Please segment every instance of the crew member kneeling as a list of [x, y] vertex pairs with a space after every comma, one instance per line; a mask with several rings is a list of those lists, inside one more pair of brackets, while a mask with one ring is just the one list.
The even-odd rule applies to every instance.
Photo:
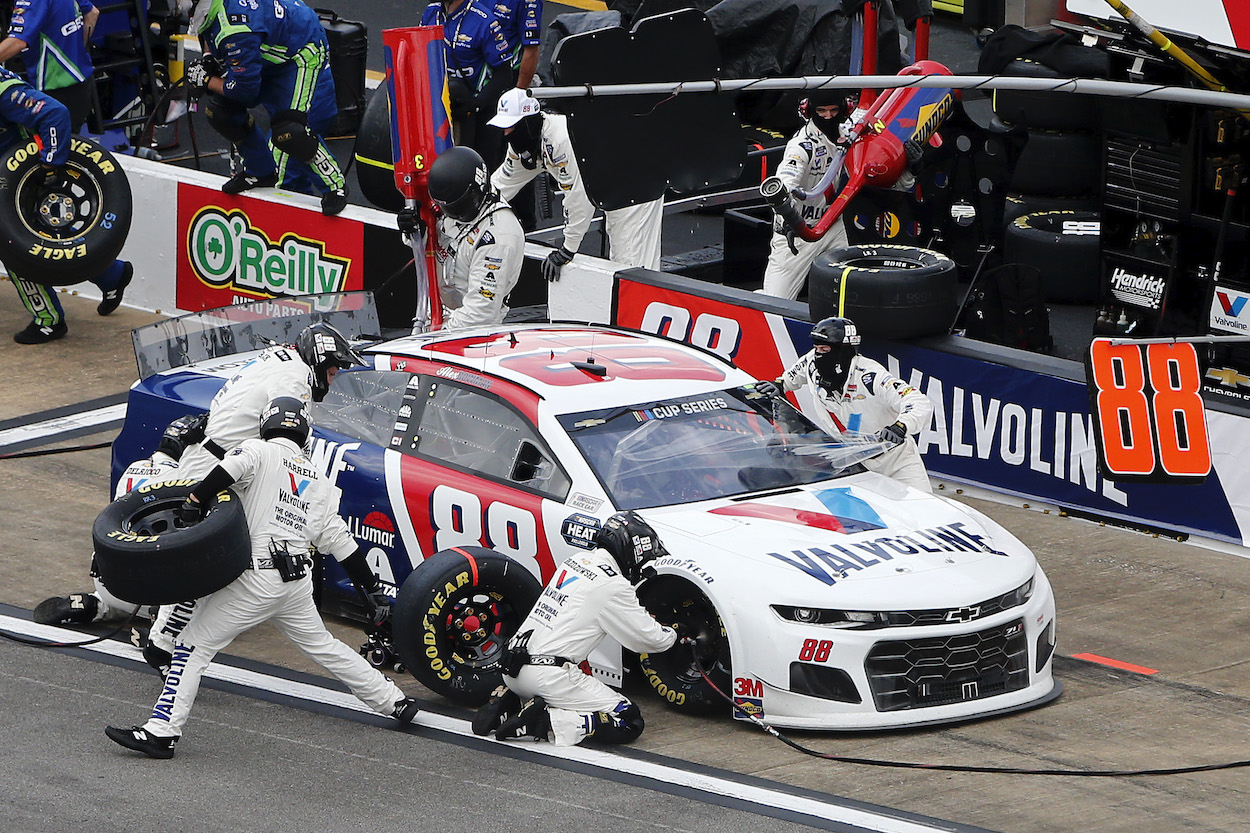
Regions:
[[579, 667], [604, 637], [611, 635], [627, 649], [638, 652], [659, 652], [671, 648], [678, 642], [678, 632], [655, 621], [640, 604], [634, 591], [647, 562], [667, 554], [654, 530], [634, 512], [621, 512], [608, 519], [595, 537], [596, 550], [572, 556], [558, 566], [533, 609], [511, 641], [504, 684], [477, 713], [471, 726], [477, 735], [493, 733], [500, 740], [528, 737], [550, 740], [558, 745], [573, 745], [589, 738], [601, 743], [629, 743], [637, 738], [645, 728], [641, 712], [635, 704]]

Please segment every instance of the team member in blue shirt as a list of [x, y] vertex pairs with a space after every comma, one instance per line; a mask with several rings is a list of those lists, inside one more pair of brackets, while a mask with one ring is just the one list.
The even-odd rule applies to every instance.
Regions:
[[529, 89], [539, 62], [543, 5], [542, 0], [494, 0], [493, 8], [502, 28], [505, 37], [514, 49], [512, 64], [516, 74], [514, 86], [520, 89]]
[[504, 155], [502, 136], [499, 131], [488, 129], [486, 124], [494, 115], [499, 97], [512, 86], [512, 65], [515, 49], [506, 36], [490, 0], [436, 0], [427, 5], [421, 17], [421, 25], [443, 25], [448, 79], [453, 88], [452, 103], [454, 111], [458, 109], [454, 86], [463, 85], [472, 115], [459, 119], [457, 144], [474, 148], [482, 157], [491, 171], [501, 163]]
[[[100, 12], [85, 0], [17, 0], [7, 36], [0, 44], [0, 63], [26, 50], [25, 64], [35, 90], [9, 71], [5, 73], [6, 105], [20, 93], [24, 100], [34, 100], [41, 111], [62, 110], [65, 122], [60, 128], [59, 159], [49, 164], [63, 165], [69, 152], [69, 136], [84, 124], [90, 109], [90, 80], [94, 69], [86, 43]], [[32, 322], [13, 338], [20, 344], [38, 344], [62, 338], [67, 332], [63, 309], [55, 291], [45, 285], [10, 274], [25, 307], [32, 315]], [[107, 270], [90, 280], [101, 289], [103, 297], [96, 311], [101, 315], [109, 315], [120, 305], [124, 291], [134, 276], [130, 262], [116, 260]], [[41, 128], [30, 121], [30, 113], [18, 113], [8, 107], [4, 113], [6, 124], [5, 147], [19, 140], [17, 126], [41, 135]], [[37, 104], [47, 98], [55, 105]]]
[[[345, 176], [323, 138], [338, 112], [327, 38], [316, 12], [298, 0], [179, 0], [181, 10], [193, 6], [192, 25], [211, 56], [188, 63], [187, 82], [197, 94], [208, 90], [204, 108], [209, 121], [223, 136], [238, 146], [244, 161], [244, 171], [233, 176], [222, 188], [233, 195], [252, 188], [277, 185], [298, 192], [321, 195], [322, 213], [336, 215], [348, 204]], [[247, 108], [260, 104], [269, 113], [271, 128], [268, 137], [257, 127]]]

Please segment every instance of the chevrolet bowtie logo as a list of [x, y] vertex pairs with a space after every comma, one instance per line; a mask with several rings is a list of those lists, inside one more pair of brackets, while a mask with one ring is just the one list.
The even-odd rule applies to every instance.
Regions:
[[972, 607], [966, 607], [952, 610], [947, 613], [946, 618], [946, 622], [959, 622], [966, 623], [980, 616], [980, 606], [974, 606]]
[[1213, 367], [1206, 370], [1205, 378], [1215, 380], [1226, 386], [1231, 387], [1245, 386], [1250, 387], [1250, 377], [1242, 374], [1232, 368], [1217, 368]]

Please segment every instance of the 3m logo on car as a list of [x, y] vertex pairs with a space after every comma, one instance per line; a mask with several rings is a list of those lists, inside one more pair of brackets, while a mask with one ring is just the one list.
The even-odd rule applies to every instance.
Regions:
[[588, 550], [595, 548], [594, 539], [600, 528], [600, 521], [594, 517], [578, 513], [570, 516], [563, 521], [561, 528], [561, 535], [568, 544], [575, 547]]

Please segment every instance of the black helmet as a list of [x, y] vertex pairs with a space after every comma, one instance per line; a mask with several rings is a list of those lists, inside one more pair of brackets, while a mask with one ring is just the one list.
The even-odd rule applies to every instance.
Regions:
[[300, 333], [296, 340], [296, 349], [303, 360], [313, 371], [314, 380], [312, 394], [314, 401], [321, 402], [328, 391], [330, 381], [328, 371], [329, 367], [344, 368], [365, 362], [340, 332], [328, 323], [319, 322], [309, 326]]
[[482, 157], [471, 148], [458, 146], [449, 149], [438, 156], [431, 166], [428, 179], [428, 194], [448, 216], [455, 220], [466, 222], [474, 219], [480, 211], [490, 192], [489, 171]]
[[653, 560], [668, 554], [654, 529], [634, 511], [625, 511], [611, 516], [596, 533], [595, 544], [606, 550], [613, 556], [623, 575], [632, 584], [637, 584], [642, 576], [644, 565]]
[[186, 415], [171, 422], [165, 430], [158, 444], [157, 451], [161, 452], [176, 460], [180, 459], [187, 446], [196, 444], [203, 441], [205, 437], [204, 427], [207, 421], [207, 413], [198, 415]]
[[305, 446], [311, 432], [311, 422], [305, 403], [295, 397], [284, 396], [273, 399], [260, 414], [260, 435], [262, 439], [272, 439], [283, 436], [297, 443], [301, 448]]
[[[808, 93], [806, 98], [802, 99], [799, 106], [800, 115], [806, 119], [810, 119], [815, 126], [830, 139], [836, 141], [839, 137], [841, 123], [847, 118], [850, 108], [847, 89], [816, 89]], [[823, 118], [816, 112], [818, 107], [834, 105], [840, 109], [832, 118]]]
[[832, 349], [827, 353], [815, 353], [814, 363], [819, 375], [818, 381], [820, 385], [832, 394], [840, 394], [845, 386], [854, 359], [857, 354], [860, 337], [854, 324], [848, 318], [830, 317], [822, 320], [815, 325], [809, 334], [814, 345], [828, 345]]

